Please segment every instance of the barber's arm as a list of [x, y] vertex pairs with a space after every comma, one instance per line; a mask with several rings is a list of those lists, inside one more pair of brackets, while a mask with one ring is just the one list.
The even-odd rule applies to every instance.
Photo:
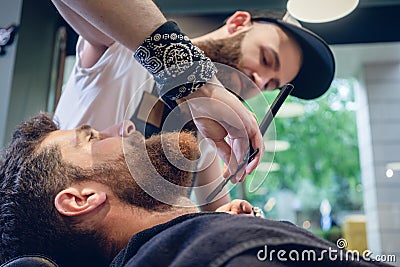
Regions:
[[143, 41], [147, 37], [157, 28], [167, 21], [165, 17], [154, 3], [150, 0], [123, 0], [119, 1], [109, 0], [59, 0], [95, 27], [103, 32], [108, 36], [119, 42], [134, 52]]
[[52, 0], [54, 5], [62, 16], [74, 30], [77, 33], [82, 37], [85, 41], [84, 49], [80, 55], [81, 61], [81, 67], [88, 68], [92, 67], [100, 58], [103, 54], [115, 41], [110, 37], [87, 21], [87, 20], [73, 10], [68, 6], [64, 4], [62, 0]]
[[[202, 135], [214, 142], [220, 156], [227, 164], [231, 173], [235, 172], [238, 166], [243, 160], [246, 151], [250, 144], [256, 149], [263, 151], [262, 137], [253, 114], [247, 110], [237, 98], [222, 87], [216, 79], [212, 72], [206, 72], [206, 84], [198, 86], [193, 93], [193, 87], [188, 89], [181, 95], [181, 88], [176, 90], [180, 99], [186, 100], [189, 104], [196, 125]], [[131, 50], [136, 51], [135, 58], [142, 58], [142, 63], [154, 76], [160, 72], [152, 73], [154, 67], [162, 63], [161, 59], [146, 61], [149, 48], [155, 47], [151, 43], [143, 49], [137, 49], [144, 46], [145, 40], [155, 41], [156, 36], [146, 39], [166, 23], [166, 19], [154, 3], [150, 0], [124, 0], [120, 1], [106, 0], [60, 0], [66, 5], [97, 28], [102, 30], [106, 35], [111, 37]], [[258, 153], [254, 160], [242, 171], [238, 173], [236, 180], [243, 180], [244, 176], [254, 170], [260, 161], [262, 153]], [[190, 40], [185, 39], [187, 45], [194, 51], [198, 52], [197, 48], [190, 44]], [[173, 75], [166, 78], [169, 85], [174, 79]], [[231, 147], [225, 140], [226, 136], [233, 141]], [[143, 53], [137, 57], [137, 50]], [[212, 65], [208, 61], [206, 66]], [[158, 80], [164, 82], [163, 77]]]

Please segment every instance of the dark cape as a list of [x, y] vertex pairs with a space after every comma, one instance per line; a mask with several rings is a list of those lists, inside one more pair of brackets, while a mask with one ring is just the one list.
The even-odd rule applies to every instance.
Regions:
[[247, 216], [233, 215], [222, 213], [199, 213], [181, 216], [164, 224], [158, 225], [134, 235], [125, 249], [118, 254], [110, 266], [114, 267], [153, 266], [167, 266], [182, 267], [197, 266], [201, 267], [208, 266], [214, 267], [223, 266], [253, 267], [260, 266], [388, 266], [381, 263], [363, 259], [362, 254], [357, 258], [354, 253], [348, 253], [344, 250], [340, 250], [336, 245], [320, 238], [305, 230], [287, 222], [277, 221]]

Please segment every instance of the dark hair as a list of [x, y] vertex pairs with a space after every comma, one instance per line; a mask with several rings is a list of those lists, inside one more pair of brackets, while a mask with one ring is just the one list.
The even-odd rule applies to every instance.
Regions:
[[58, 192], [80, 177], [78, 170], [64, 163], [61, 159], [60, 149], [56, 147], [47, 147], [39, 150], [40, 144], [47, 135], [57, 129], [57, 125], [46, 114], [42, 113], [18, 126], [14, 132], [10, 144], [5, 148], [0, 167], [0, 233], [1, 237], [0, 248], [0, 263], [25, 254], [41, 254], [50, 257], [62, 266], [77, 266], [81, 264], [85, 264], [84, 255], [79, 255], [79, 249], [74, 246], [78, 244], [84, 244], [88, 242], [84, 235], [93, 237], [87, 233], [80, 234], [68, 224], [64, 220], [54, 207], [54, 198]]
[[[54, 145], [40, 146], [43, 140], [52, 132], [58, 129], [50, 117], [43, 113], [19, 125], [14, 132], [10, 144], [5, 148], [0, 166], [0, 264], [18, 256], [35, 254], [44, 255], [51, 258], [61, 266], [107, 266], [109, 262], [109, 255], [104, 255], [104, 246], [111, 246], [106, 239], [94, 229], [89, 229], [73, 223], [57, 211], [53, 202], [58, 193], [76, 181], [95, 180], [111, 187], [113, 191], [122, 192], [122, 196], [127, 195], [124, 199], [132, 198], [131, 202], [149, 209], [155, 210], [166, 205], [154, 199], [141, 190], [129, 191], [121, 183], [113, 183], [108, 179], [115, 168], [114, 164], [106, 164], [98, 167], [100, 171], [95, 168], [88, 170], [71, 165], [62, 160], [60, 147]], [[180, 170], [169, 163], [162, 151], [160, 137], [155, 136], [146, 141], [146, 149], [155, 168], [161, 175], [172, 182], [182, 183], [190, 181], [183, 186], [190, 186], [191, 176], [190, 172]], [[189, 133], [181, 133], [179, 140], [179, 147], [185, 158], [192, 160], [197, 158], [198, 153], [196, 139]], [[138, 159], [134, 168], [143, 170], [142, 177], [146, 176], [147, 165], [142, 165], [139, 157], [135, 157]], [[177, 154], [176, 149], [171, 148], [172, 153]], [[171, 142], [174, 140], [166, 137], [167, 141]], [[119, 191], [116, 187], [124, 187]], [[171, 133], [165, 135], [173, 137]], [[125, 162], [120, 160], [120, 165]]]
[[254, 19], [258, 19], [262, 18], [273, 19], [282, 20], [285, 14], [286, 10], [251, 10], [247, 11], [249, 12], [253, 20]]

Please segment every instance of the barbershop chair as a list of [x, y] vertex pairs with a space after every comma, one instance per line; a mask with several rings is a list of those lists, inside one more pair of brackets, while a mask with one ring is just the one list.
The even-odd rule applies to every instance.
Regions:
[[43, 256], [32, 255], [28, 255], [26, 256], [22, 256], [11, 260], [0, 266], [1, 267], [58, 267], [58, 265], [51, 260]]

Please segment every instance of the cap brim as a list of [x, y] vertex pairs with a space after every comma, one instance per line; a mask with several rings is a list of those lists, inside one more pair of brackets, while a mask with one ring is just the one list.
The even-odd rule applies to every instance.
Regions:
[[292, 95], [302, 99], [313, 99], [321, 96], [328, 90], [334, 77], [335, 69], [335, 62], [333, 54], [327, 43], [320, 37], [309, 30], [278, 20], [272, 20], [271, 22], [275, 23], [290, 33], [296, 38], [300, 45], [303, 53], [303, 61], [299, 72], [292, 82], [295, 87], [291, 94]]

